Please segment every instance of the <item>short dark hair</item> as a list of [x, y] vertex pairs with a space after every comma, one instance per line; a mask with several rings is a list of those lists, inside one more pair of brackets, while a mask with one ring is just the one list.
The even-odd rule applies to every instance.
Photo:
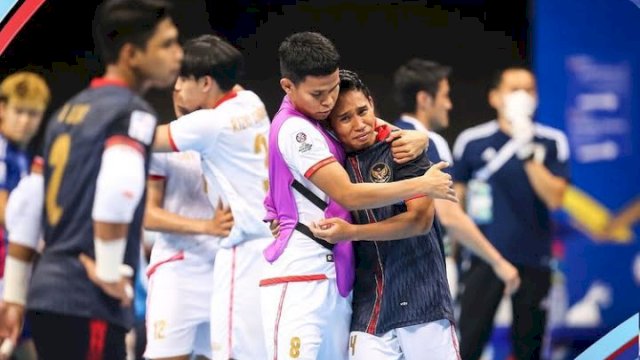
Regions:
[[184, 46], [184, 56], [181, 67], [180, 76], [187, 77], [193, 76], [197, 79], [206, 76], [211, 76], [217, 83], [221, 90], [227, 91], [237, 84], [242, 73], [243, 65], [243, 57], [239, 50], [220, 37], [213, 35], [201, 35], [186, 42]]
[[105, 64], [112, 64], [117, 61], [120, 50], [126, 43], [130, 43], [140, 48], [145, 49], [148, 41], [154, 33], [159, 22], [170, 17], [169, 11], [171, 7], [169, 3], [163, 0], [105, 0], [96, 12], [93, 24], [93, 35], [96, 48], [101, 58]]
[[451, 72], [451, 68], [432, 61], [417, 58], [413, 58], [398, 68], [394, 74], [394, 97], [399, 107], [401, 112], [414, 112], [416, 108], [416, 93], [420, 91], [424, 91], [435, 98], [441, 80], [448, 78]]
[[350, 70], [342, 69], [339, 71], [340, 83], [340, 93], [351, 91], [359, 91], [363, 93], [367, 98], [371, 97], [369, 89], [359, 77], [357, 73]]
[[295, 84], [302, 82], [306, 76], [323, 76], [330, 75], [338, 69], [340, 58], [339, 54], [333, 43], [321, 34], [314, 32], [300, 32], [289, 36], [282, 42], [279, 48], [279, 55], [281, 76], [289, 79]]
[[507, 71], [520, 70], [526, 71], [533, 74], [532, 70], [528, 66], [521, 64], [515, 64], [506, 67], [495, 72], [492, 77], [489, 86], [489, 91], [496, 89], [501, 85], [504, 75]]

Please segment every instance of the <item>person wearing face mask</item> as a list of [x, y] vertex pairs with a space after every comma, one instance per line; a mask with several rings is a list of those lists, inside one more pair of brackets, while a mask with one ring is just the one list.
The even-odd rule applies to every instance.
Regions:
[[[446, 140], [435, 131], [443, 130], [449, 126], [449, 112], [453, 106], [449, 93], [450, 89], [449, 76], [452, 68], [432, 61], [414, 58], [399, 67], [394, 74], [394, 87], [395, 99], [402, 112], [399, 120], [394, 123], [398, 128], [416, 130], [427, 133], [429, 138], [429, 146], [426, 153], [430, 161], [437, 162], [443, 160], [453, 164], [452, 155]], [[505, 295], [510, 295], [518, 288], [520, 280], [516, 269], [494, 248], [469, 217], [458, 203], [438, 199], [434, 199], [434, 205], [439, 218], [451, 239], [465, 246], [487, 262], [492, 268], [498, 278], [505, 283]], [[457, 293], [457, 276], [454, 257], [447, 253], [447, 277], [453, 298]], [[453, 245], [446, 242], [450, 239], [445, 235], [445, 249]]]
[[[523, 67], [510, 67], [498, 72], [489, 92], [489, 103], [497, 111], [497, 119], [464, 130], [456, 139], [453, 150], [454, 163], [453, 176], [457, 193], [465, 200], [467, 213], [476, 223], [482, 232], [505, 258], [516, 266], [521, 276], [521, 287], [512, 296], [513, 323], [511, 331], [512, 351], [516, 359], [539, 359], [546, 320], [544, 300], [550, 287], [551, 231], [550, 211], [560, 207], [569, 176], [569, 150], [567, 138], [561, 131], [534, 122], [533, 117], [537, 104], [536, 82], [532, 72]], [[464, 360], [478, 359], [491, 333], [494, 316], [502, 295], [504, 285], [485, 262], [475, 257], [465, 255], [459, 300], [461, 310], [459, 320], [461, 355]]]

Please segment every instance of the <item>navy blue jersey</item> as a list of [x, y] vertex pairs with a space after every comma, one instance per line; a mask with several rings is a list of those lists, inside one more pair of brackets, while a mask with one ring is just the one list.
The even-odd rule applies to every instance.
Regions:
[[[451, 298], [447, 282], [442, 242], [442, 235], [438, 222], [434, 219], [434, 225], [428, 233], [410, 238], [394, 241], [379, 242], [373, 241], [360, 241], [354, 243], [356, 258], [356, 277], [353, 295], [352, 331], [361, 331], [379, 335], [396, 328], [424, 323], [444, 319], [454, 322]], [[397, 181], [423, 175], [430, 165], [426, 156], [421, 156], [408, 164], [400, 165], [393, 161], [390, 145], [382, 141], [367, 149], [347, 156], [346, 167], [352, 182], [370, 182], [377, 183]], [[354, 212], [354, 222], [360, 224], [370, 223], [384, 220], [407, 211], [403, 202], [391, 206]]]
[[[149, 147], [155, 131], [156, 118], [150, 106], [134, 92], [120, 84], [97, 78], [89, 88], [81, 92], [70, 100], [50, 119], [45, 136], [44, 161], [45, 192], [44, 231], [45, 249], [33, 273], [27, 305], [29, 310], [42, 310], [60, 314], [102, 319], [114, 324], [128, 328], [132, 325], [133, 313], [131, 308], [122, 308], [118, 301], [106, 295], [88, 279], [84, 268], [78, 259], [80, 252], [94, 258], [94, 236], [92, 210], [97, 178], [101, 164], [101, 158], [107, 142], [126, 142], [139, 148], [148, 160]], [[136, 211], [127, 236], [125, 263], [136, 269], [138, 265], [143, 211], [145, 202], [143, 197]]]
[[[526, 174], [523, 162], [514, 155], [496, 172], [486, 181], [491, 187], [493, 210], [493, 222], [478, 226], [484, 234], [507, 260], [515, 264], [539, 267], [547, 267], [551, 256], [551, 239], [552, 227], [549, 211], [541, 199], [536, 194]], [[498, 122], [494, 120], [463, 131], [458, 137], [454, 146], [454, 166], [453, 177], [456, 182], [466, 183], [474, 177], [477, 171], [485, 166], [512, 137], [500, 130]], [[535, 123], [535, 142], [543, 145], [546, 149], [544, 165], [554, 175], [565, 178], [569, 178], [568, 167], [569, 148], [566, 136], [558, 130]]]
[[[6, 138], [0, 134], [0, 191], [5, 191], [9, 194], [17, 185], [22, 177], [29, 173], [30, 159], [26, 152], [22, 150]], [[0, 227], [0, 278], [4, 276], [4, 267], [7, 244], [6, 233], [6, 229]]]
[[451, 173], [453, 162], [451, 151], [447, 142], [442, 136], [432, 131], [430, 131], [416, 119], [408, 116], [403, 116], [393, 124], [402, 129], [422, 131], [428, 133], [429, 142], [426, 154], [430, 161], [435, 164], [441, 161], [445, 161], [449, 163], [450, 167], [444, 169], [443, 172]]

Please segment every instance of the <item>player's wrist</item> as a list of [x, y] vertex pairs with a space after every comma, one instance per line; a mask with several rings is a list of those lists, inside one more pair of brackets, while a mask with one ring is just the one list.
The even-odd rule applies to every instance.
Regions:
[[359, 232], [357, 226], [355, 226], [352, 224], [348, 224], [347, 227], [347, 238], [352, 240], [353, 241], [357, 241], [359, 240], [358, 237]]
[[122, 267], [126, 249], [126, 237], [110, 240], [106, 240], [96, 237], [94, 243], [95, 249], [96, 275], [99, 280], [108, 283], [114, 283], [120, 281], [122, 276]]
[[31, 275], [32, 263], [18, 259], [12, 256], [7, 256], [5, 266], [5, 286], [3, 295], [3, 299], [5, 303], [17, 305], [25, 307], [28, 289], [28, 282]]

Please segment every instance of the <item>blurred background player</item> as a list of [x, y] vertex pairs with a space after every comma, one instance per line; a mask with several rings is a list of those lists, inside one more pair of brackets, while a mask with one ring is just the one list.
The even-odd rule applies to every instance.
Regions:
[[[448, 114], [453, 105], [449, 96], [450, 88], [449, 80], [450, 68], [437, 63], [421, 59], [411, 59], [397, 69], [394, 75], [394, 86], [395, 98], [402, 112], [400, 119], [394, 123], [399, 128], [421, 130], [429, 135], [429, 146], [426, 154], [431, 162], [446, 161], [453, 164], [451, 152], [445, 139], [434, 131], [446, 129], [449, 125], [449, 118]], [[464, 212], [459, 204], [435, 198], [434, 203], [438, 217], [450, 237], [468, 247], [471, 251], [489, 264], [498, 278], [505, 283], [505, 294], [509, 295], [517, 289], [520, 281], [517, 271], [491, 244], [474, 223]], [[452, 290], [452, 296], [456, 296], [455, 292], [457, 277], [452, 275], [455, 271], [455, 261], [447, 253], [448, 259], [447, 270], [449, 283]]]
[[[31, 154], [28, 153], [27, 148], [39, 128], [47, 106], [50, 100], [50, 91], [45, 81], [40, 75], [29, 72], [17, 72], [4, 79], [0, 85], [0, 226], [3, 230], [2, 240], [0, 242], [0, 280], [0, 294], [2, 291], [4, 266], [8, 241], [6, 230], [5, 211], [9, 195], [23, 177], [29, 173], [31, 164]], [[25, 340], [18, 349], [23, 348], [22, 358], [35, 358], [35, 350], [31, 340]], [[39, 167], [42, 163], [40, 158]]]
[[261, 253], [271, 238], [269, 228], [261, 221], [263, 212], [262, 201], [268, 186], [266, 161], [269, 120], [264, 104], [256, 94], [237, 85], [241, 77], [243, 60], [241, 53], [223, 39], [212, 35], [203, 35], [185, 43], [185, 57], [180, 75], [174, 89], [180, 100], [180, 105], [189, 109], [198, 109], [166, 125], [158, 127], [153, 151], [194, 151], [200, 154], [210, 202], [215, 206], [221, 197], [224, 204], [229, 206], [233, 215], [234, 225], [229, 235], [221, 240], [214, 264], [213, 293], [211, 300], [211, 342], [213, 359], [266, 359], [264, 346], [260, 310], [258, 282], [263, 270], [264, 260]]
[[[215, 190], [206, 188], [201, 166], [200, 154], [193, 151], [175, 153], [156, 153], [152, 155], [147, 186], [147, 205], [145, 215], [145, 229], [157, 232], [147, 273], [149, 279], [147, 309], [147, 342], [145, 357], [152, 359], [189, 359], [192, 353], [211, 359], [210, 320], [214, 259], [219, 246], [219, 238], [228, 236], [233, 223], [231, 212], [220, 205], [214, 210], [205, 192]], [[174, 108], [178, 118], [195, 110], [182, 103], [178, 92], [174, 92]], [[190, 43], [185, 44], [185, 57], [183, 61], [183, 69], [193, 68]], [[218, 198], [217, 194], [208, 194], [212, 198]]]
[[[499, 72], [491, 86], [488, 98], [490, 105], [497, 111], [497, 119], [470, 128], [462, 132], [456, 140], [453, 153], [455, 162], [453, 173], [458, 194], [465, 199], [467, 212], [483, 233], [503, 256], [517, 267], [521, 280], [521, 287], [511, 296], [513, 320], [511, 330], [512, 350], [516, 359], [538, 359], [546, 322], [546, 298], [550, 285], [551, 235], [552, 229], [549, 211], [560, 207], [569, 177], [569, 150], [567, 138], [561, 131], [532, 122], [537, 103], [536, 81], [533, 74], [526, 68], [510, 67]], [[486, 262], [472, 256], [461, 274], [460, 317], [461, 354], [463, 359], [474, 360], [479, 358], [491, 333], [494, 316], [505, 286]]]
[[[44, 79], [38, 74], [27, 72], [18, 72], [7, 77], [0, 84], [0, 226], [5, 228], [5, 209], [9, 194], [18, 184], [21, 178], [29, 173], [29, 168], [31, 164], [31, 155], [25, 150], [38, 130], [50, 98], [49, 89]], [[4, 269], [4, 263], [6, 252], [6, 238], [0, 244], [0, 278]]]
[[[151, 87], [168, 87], [176, 80], [183, 52], [178, 42], [178, 32], [169, 15], [167, 3], [157, 0], [107, 0], [98, 10], [94, 19], [94, 40], [106, 67], [105, 76], [93, 80], [90, 86], [69, 100], [50, 120], [45, 136], [44, 201], [44, 212], [39, 213], [43, 218], [45, 248], [31, 279], [28, 298], [28, 313], [37, 350], [42, 359], [75, 359], [86, 358], [123, 359], [125, 355], [125, 332], [132, 325], [133, 313], [130, 306], [133, 293], [130, 280], [138, 261], [144, 204], [143, 200], [148, 153], [154, 134], [156, 119], [152, 109], [139, 95]], [[2, 325], [13, 342], [22, 322], [32, 259], [37, 240], [32, 233], [17, 234], [26, 237], [10, 243]], [[19, 220], [35, 229], [40, 222], [39, 215]]]

